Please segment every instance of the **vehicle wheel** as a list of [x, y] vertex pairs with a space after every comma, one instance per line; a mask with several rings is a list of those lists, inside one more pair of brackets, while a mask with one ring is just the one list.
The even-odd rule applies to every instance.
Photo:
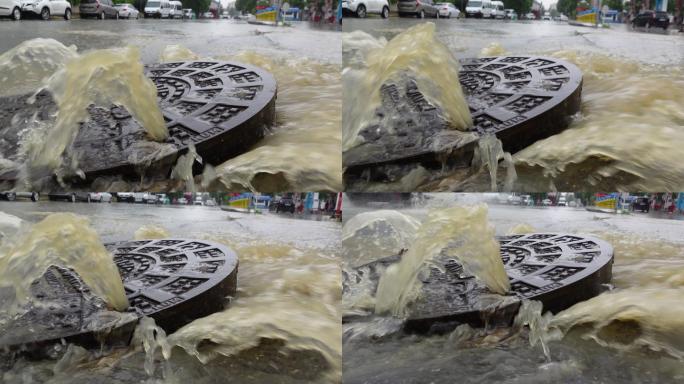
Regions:
[[103, 13], [102, 11], [98, 17], [100, 20], [104, 20], [105, 19], [105, 15], [104, 10]]
[[9, 201], [13, 201], [16, 200], [16, 194], [12, 192], [10, 192], [5, 195], [7, 200]]
[[34, 202], [38, 202], [40, 198], [40, 197], [39, 193], [35, 192], [33, 192], [31, 196], [31, 200]]
[[71, 19], [71, 9], [67, 9], [65, 12], [64, 17], [64, 19], [68, 21], [69, 20]]
[[359, 5], [356, 12], [357, 17], [361, 18], [365, 18], [367, 14], [366, 13], [366, 9], [364, 5]]
[[49, 20], [50, 18], [50, 12], [49, 8], [46, 7], [41, 10], [41, 19], [44, 20]]
[[424, 10], [421, 10], [417, 15], [418, 18], [423, 19], [425, 18], [425, 15]]
[[383, 7], [382, 14], [381, 12], [381, 17], [386, 19], [387, 18], [389, 17], [389, 8], [387, 7]]
[[16, 21], [20, 20], [21, 18], [21, 10], [17, 7], [15, 7], [12, 13], [12, 19]]

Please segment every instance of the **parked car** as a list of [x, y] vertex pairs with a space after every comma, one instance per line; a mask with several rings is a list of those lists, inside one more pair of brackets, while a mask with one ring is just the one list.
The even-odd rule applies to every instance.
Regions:
[[552, 205], [552, 201], [549, 199], [547, 198], [543, 200], [542, 203], [543, 206], [550, 206]]
[[204, 205], [207, 206], [215, 206], [217, 205], [215, 201], [212, 199], [210, 199], [206, 201]]
[[505, 16], [503, 17], [506, 19], [515, 20], [519, 19], [518, 18], [517, 14], [514, 9], [505, 9], [504, 12]]
[[343, 15], [352, 15], [360, 18], [364, 18], [369, 14], [377, 14], [384, 18], [389, 18], [389, 4], [388, 0], [342, 0], [342, 9]]
[[665, 30], [667, 30], [669, 26], [669, 15], [665, 12], [649, 10], [644, 10], [637, 15], [632, 21], [632, 27], [644, 27], [648, 29], [654, 26], [662, 28]]
[[48, 199], [51, 201], [63, 201], [78, 202], [76, 201], [90, 202], [91, 196], [89, 192], [50, 192], [48, 195]]
[[159, 204], [166, 205], [170, 204], [170, 199], [166, 196], [168, 195], [161, 193], [163, 194], [157, 194], [157, 198], [156, 202]]
[[21, 13], [22, 5], [19, 0], [0, 0], [0, 17], [8, 17], [14, 20], [21, 20]]
[[173, 1], [170, 1], [171, 8], [169, 12], [169, 18], [176, 19], [181, 19], [183, 16], [182, 4], [181, 2], [176, 0], [171, 0]]
[[201, 206], [204, 205], [202, 200], [201, 197], [197, 197], [194, 201], [193, 205], [197, 205]]
[[559, 21], [563, 22], [567, 22], [569, 20], [567, 16], [561, 13], [559, 17]]
[[92, 17], [97, 18], [103, 20], [107, 18], [119, 19], [119, 12], [117, 8], [116, 9], [112, 1], [113, 0], [82, 0], [82, 1], [79, 7], [79, 10], [81, 18], [87, 18]]
[[171, 3], [167, 0], [153, 0], [147, 2], [144, 8], [144, 16], [147, 18], [168, 18], [171, 10]]
[[565, 198], [566, 197], [560, 197], [558, 200], [557, 206], [563, 206], [563, 207], [567, 206], [567, 202]]
[[284, 198], [277, 202], [276, 203], [276, 210], [275, 208], [276, 213], [283, 212], [291, 213], [295, 214], [295, 204], [293, 200], [289, 198]]
[[452, 3], [437, 3], [436, 5], [438, 8], [439, 12], [439, 16], [442, 17], [449, 18], [454, 17], [458, 18], [460, 14], [460, 10], [455, 7]]
[[123, 202], [134, 203], [135, 201], [135, 197], [133, 193], [129, 192], [119, 192], [115, 194], [117, 202]]
[[631, 208], [634, 211], [639, 211], [648, 213], [650, 209], [649, 199], [645, 197], [637, 197], [633, 202]]
[[467, 2], [466, 7], [466, 17], [483, 18], [490, 18], [492, 13], [493, 6], [490, 0], [472, 0]]
[[526, 206], [530, 206], [534, 205], [534, 201], [532, 197], [529, 195], [522, 195], [521, 198], [521, 205]]
[[118, 10], [120, 18], [131, 19], [131, 18], [135, 19], [139, 19], [140, 13], [132, 4], [118, 4], [114, 6]]
[[182, 205], [186, 205], [188, 204], [188, 200], [186, 198], [182, 197], [177, 200], [177, 204]]
[[550, 13], [546, 12], [542, 17], [541, 19], [544, 21], [552, 21], [552, 19]]
[[534, 13], [529, 13], [524, 16], [524, 19], [529, 20], [535, 20], [536, 18], [536, 17]]
[[57, 16], [62, 17], [66, 20], [71, 20], [72, 8], [70, 2], [63, 0], [25, 0], [22, 4], [22, 13], [38, 15], [44, 20], [48, 20], [53, 16]]
[[520, 205], [522, 202], [522, 198], [519, 196], [512, 195], [508, 197], [508, 203], [512, 205]]
[[505, 13], [503, 1], [495, 0], [491, 2], [492, 7], [491, 11], [490, 16], [493, 19], [504, 19], [505, 17]]
[[191, 9], [184, 9], [182, 10], [183, 14], [183, 19], [195, 19], [196, 17], [194, 11]]
[[37, 202], [39, 199], [39, 192], [18, 192], [6, 191], [4, 192], [0, 192], [0, 200], [13, 201], [17, 200], [19, 198], [29, 199], [32, 201]]
[[206, 12], [202, 14], [202, 18], [209, 19], [213, 19], [214, 17], [213, 13], [209, 12]]
[[430, 17], [439, 18], [439, 10], [437, 6], [430, 0], [399, 0], [397, 4], [398, 13], [400, 17], [410, 16], [414, 16], [420, 18]]
[[111, 194], [107, 192], [91, 192], [90, 194], [89, 192], [90, 201], [93, 202], [106, 202], [111, 203], [112, 199], [112, 194]]
[[144, 193], [142, 197], [142, 203], [149, 204], [156, 204], [158, 200], [158, 196], [156, 194], [152, 193]]

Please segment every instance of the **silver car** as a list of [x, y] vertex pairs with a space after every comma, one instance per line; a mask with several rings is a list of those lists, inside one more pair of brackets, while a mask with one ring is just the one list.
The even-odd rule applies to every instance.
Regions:
[[120, 18], [131, 19], [131, 18], [135, 19], [139, 19], [140, 12], [131, 4], [127, 4], [126, 3], [122, 4], [118, 4], [114, 6], [118, 10]]
[[81, 18], [93, 17], [101, 19], [110, 18], [119, 19], [119, 13], [117, 9], [113, 6], [112, 0], [82, 0], [82, 1], [79, 7]]
[[439, 18], [439, 11], [438, 9], [431, 0], [399, 0], [397, 4], [398, 12], [400, 17], [410, 16], [414, 16], [419, 18], [423, 18], [427, 16], [437, 18]]

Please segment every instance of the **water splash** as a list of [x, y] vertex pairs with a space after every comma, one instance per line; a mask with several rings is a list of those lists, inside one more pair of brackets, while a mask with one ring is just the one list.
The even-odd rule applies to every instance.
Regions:
[[160, 141], [165, 139], [168, 134], [161, 112], [157, 103], [157, 93], [155, 85], [144, 75], [138, 48], [127, 47], [114, 49], [96, 50], [73, 58], [49, 78], [45, 86], [54, 98], [59, 110], [54, 126], [50, 126], [43, 135], [32, 135], [30, 141], [23, 143], [22, 147], [27, 147], [27, 159], [29, 174], [34, 172], [41, 173], [46, 169], [51, 171], [60, 167], [63, 160], [62, 156], [76, 138], [81, 122], [88, 118], [87, 107], [92, 104], [107, 105], [111, 103], [125, 107], [143, 127], [151, 140]]
[[[517, 177], [513, 160], [511, 154], [503, 150], [502, 142], [494, 134], [486, 134], [479, 139], [472, 163], [472, 167], [478, 170], [487, 167], [490, 177], [490, 190], [494, 192], [498, 191], [497, 178], [498, 169], [501, 166], [506, 169], [506, 177], [503, 184], [503, 191], [511, 191]], [[500, 166], [499, 161], [503, 160]]]
[[171, 236], [167, 229], [159, 225], [150, 224], [141, 227], [135, 231], [134, 236], [134, 240], [155, 239], [160, 239], [167, 238]]
[[[346, 67], [343, 72], [343, 116], [343, 149], [347, 150], [359, 144], [364, 139], [358, 135], [362, 129], [372, 123], [381, 125], [391, 132], [392, 116], [378, 122], [375, 111], [381, 102], [380, 91], [382, 85], [407, 73], [415, 80], [418, 87], [430, 103], [440, 107], [446, 120], [454, 130], [464, 130], [472, 125], [470, 112], [461, 89], [458, 73], [460, 66], [447, 47], [435, 37], [435, 23], [425, 23], [414, 26], [399, 34], [386, 44], [381, 40], [377, 40], [369, 35], [358, 32], [352, 35], [343, 34], [343, 47], [346, 55], [364, 56], [365, 60], [353, 59], [347, 62], [361, 67]], [[349, 42], [360, 38], [367, 43]]]
[[420, 286], [418, 276], [425, 264], [442, 253], [459, 261], [468, 272], [482, 280], [492, 292], [504, 294], [511, 288], [500, 256], [498, 243], [495, 238], [494, 228], [487, 221], [487, 206], [483, 204], [471, 206], [456, 206], [430, 211], [418, 230], [415, 240], [403, 256], [400, 262], [389, 267], [380, 279], [376, 296], [376, 313], [390, 313], [398, 317], [405, 317], [407, 305], [417, 298]]
[[197, 153], [194, 144], [190, 143], [186, 154], [180, 156], [177, 161], [175, 166], [172, 170], [170, 177], [174, 180], [178, 180], [184, 182], [186, 190], [190, 192], [196, 192], [193, 173], [193, 164], [197, 162], [202, 165], [202, 158]]
[[41, 221], [33, 225], [25, 224], [14, 238], [4, 240], [0, 246], [0, 285], [14, 291], [14, 297], [1, 304], [4, 311], [13, 312], [26, 303], [30, 295], [30, 284], [42, 276], [49, 266], [55, 265], [73, 268], [90, 288], [94, 294], [102, 298], [116, 310], [123, 311], [129, 306], [118, 269], [95, 231], [90, 226], [87, 218], [69, 213], [52, 213]]

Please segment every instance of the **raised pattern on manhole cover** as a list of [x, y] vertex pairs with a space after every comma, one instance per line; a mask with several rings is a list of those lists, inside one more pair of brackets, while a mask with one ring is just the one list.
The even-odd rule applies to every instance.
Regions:
[[[545, 310], [556, 312], [601, 293], [603, 284], [610, 282], [613, 258], [613, 248], [603, 240], [591, 236], [551, 233], [499, 236], [501, 258], [511, 284], [511, 291], [506, 300], [500, 303], [498, 298], [493, 298], [483, 283], [464, 271], [463, 267], [454, 259], [438, 258], [435, 262], [442, 267], [432, 266], [429, 274], [422, 275], [421, 293], [418, 300], [411, 304], [406, 324], [406, 328], [418, 331], [427, 331], [438, 322], [459, 322], [478, 323], [485, 312], [492, 310], [491, 303], [497, 303], [500, 320], [506, 322], [513, 318], [521, 299], [538, 300], [543, 303]], [[345, 294], [355, 295], [367, 289], [375, 290], [380, 277], [386, 267], [400, 260], [400, 256], [391, 256], [364, 265], [344, 273], [343, 290]]]
[[151, 316], [166, 332], [171, 332], [193, 320], [224, 309], [226, 298], [236, 294], [238, 260], [236, 254], [228, 247], [211, 241], [183, 239], [155, 239], [106, 244], [119, 270], [130, 306], [122, 319], [120, 313], [107, 310], [107, 306], [103, 299], [93, 295], [76, 272], [67, 268], [52, 266], [31, 286], [31, 299], [21, 316], [11, 319], [0, 319], [0, 345], [14, 348], [31, 349], [26, 344], [39, 347], [47, 343], [64, 338], [70, 341], [89, 346], [97, 345], [101, 342], [125, 344], [129, 341], [139, 316]]
[[[468, 130], [479, 135], [494, 134], [501, 140], [506, 151], [515, 152], [539, 140], [560, 132], [568, 126], [571, 116], [579, 111], [582, 80], [582, 74], [574, 64], [553, 58], [534, 56], [511, 56], [462, 59], [461, 63], [460, 82], [472, 115], [473, 126]], [[455, 133], [444, 118], [441, 108], [431, 104], [426, 100], [411, 74], [405, 73], [398, 78], [383, 84], [380, 91], [382, 102], [376, 111], [376, 119], [385, 123], [374, 123], [362, 128], [359, 134], [363, 139], [362, 143], [344, 152], [343, 160], [345, 167], [360, 167], [392, 162], [416, 161], [422, 159], [433, 160], [436, 154], [472, 146], [472, 142]], [[383, 127], [390, 122], [391, 128]]]
[[[158, 100], [169, 134], [165, 144], [169, 144], [169, 155], [156, 161], [167, 171], [180, 152], [186, 150], [191, 143], [195, 145], [198, 153], [207, 162], [215, 164], [242, 153], [264, 136], [266, 128], [275, 122], [275, 102], [277, 87], [274, 77], [264, 70], [247, 64], [217, 61], [192, 61], [157, 64], [146, 66], [146, 75], [156, 84]], [[150, 149], [142, 145], [147, 141], [145, 131], [124, 108], [117, 106], [100, 106], [92, 105], [88, 107], [89, 119], [82, 124], [70, 153], [77, 156], [79, 166], [90, 177], [105, 173], [132, 173], [136, 170], [131, 159], [142, 159]], [[7, 159], [18, 154], [19, 130], [25, 126], [11, 122], [29, 121], [37, 111], [38, 118], [51, 124], [56, 108], [51, 95], [44, 90], [31, 105], [27, 101], [31, 95], [0, 98], [0, 135], [8, 141], [0, 144], [0, 148]], [[7, 173], [0, 178], [11, 179], [17, 175]]]

